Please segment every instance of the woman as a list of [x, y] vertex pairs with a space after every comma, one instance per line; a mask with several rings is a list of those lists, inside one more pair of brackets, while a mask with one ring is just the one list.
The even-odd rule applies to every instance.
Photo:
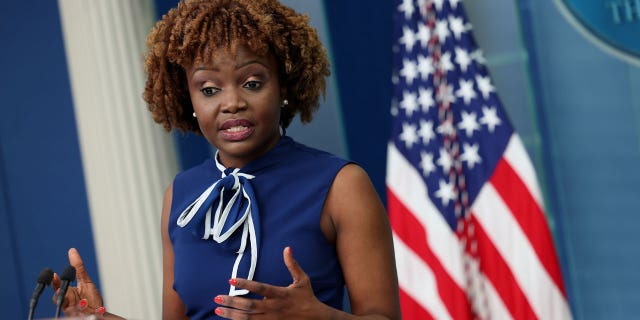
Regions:
[[[325, 77], [329, 75], [329, 64], [325, 51], [307, 18], [273, 0], [204, 0], [181, 2], [158, 22], [146, 41], [149, 49], [145, 63], [148, 77], [144, 97], [155, 120], [169, 130], [175, 128], [202, 134], [217, 150], [215, 157], [179, 174], [165, 193], [161, 223], [163, 247], [163, 319], [357, 319], [400, 319], [398, 291], [391, 234], [385, 212], [366, 173], [357, 165], [324, 152], [296, 143], [284, 131], [297, 113], [303, 122], [310, 122], [325, 87]], [[102, 298], [84, 270], [79, 254], [73, 249], [69, 253], [71, 263], [78, 268], [78, 286], [70, 289], [65, 298], [65, 312], [72, 313], [80, 308], [88, 313], [102, 306]], [[352, 315], [341, 311], [344, 284], [348, 289]]]

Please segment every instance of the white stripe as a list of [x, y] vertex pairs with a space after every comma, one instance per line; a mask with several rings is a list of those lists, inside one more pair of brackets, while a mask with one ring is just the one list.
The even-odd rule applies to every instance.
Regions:
[[414, 215], [426, 230], [427, 242], [430, 249], [441, 263], [446, 271], [460, 288], [464, 288], [465, 279], [462, 258], [462, 248], [457, 238], [438, 210], [429, 199], [427, 189], [419, 173], [400, 153], [391, 142], [388, 147], [387, 176], [387, 186]]
[[506, 160], [526, 186], [529, 192], [539, 205], [541, 209], [544, 209], [544, 204], [537, 178], [536, 173], [524, 146], [519, 136], [514, 133], [511, 137], [503, 156], [505, 160]]
[[542, 265], [527, 238], [514, 218], [508, 208], [492, 185], [487, 183], [481, 190], [473, 205], [472, 210], [478, 221], [511, 270], [518, 284], [525, 295], [538, 318], [545, 319], [571, 319], [568, 305], [564, 297]]
[[513, 319], [510, 313], [504, 304], [498, 293], [495, 288], [489, 280], [484, 276], [482, 276], [484, 293], [486, 294], [489, 311], [489, 319], [493, 319], [508, 320]]
[[452, 319], [438, 292], [436, 280], [430, 268], [413, 252], [402, 241], [394, 232], [394, 245], [397, 268], [402, 271], [398, 273], [399, 285], [415, 302], [419, 304], [426, 310], [436, 319]]

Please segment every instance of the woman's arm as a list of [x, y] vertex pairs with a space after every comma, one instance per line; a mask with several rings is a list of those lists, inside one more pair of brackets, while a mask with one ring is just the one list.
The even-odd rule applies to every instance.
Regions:
[[336, 248], [347, 286], [353, 315], [372, 315], [366, 319], [400, 319], [400, 313], [397, 278], [393, 245], [391, 232], [386, 212], [369, 178], [364, 170], [355, 164], [349, 164], [338, 173], [330, 189], [323, 211], [323, 216], [329, 215], [335, 232]]
[[180, 319], [188, 319], [185, 315], [185, 307], [175, 290], [173, 289], [174, 275], [174, 255], [171, 241], [170, 240], [168, 232], [168, 227], [172, 198], [172, 184], [167, 189], [164, 196], [161, 221], [161, 230], [163, 253], [163, 278], [162, 301], [162, 311], [163, 319], [167, 320]]

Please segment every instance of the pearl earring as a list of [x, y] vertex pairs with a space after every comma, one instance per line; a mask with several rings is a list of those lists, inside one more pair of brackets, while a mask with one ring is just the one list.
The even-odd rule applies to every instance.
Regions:
[[195, 111], [194, 113], [193, 111], [192, 116], [195, 118], [197, 118]]
[[288, 106], [289, 103], [287, 99], [284, 99], [282, 104], [281, 107], [282, 108], [286, 108], [284, 107]]

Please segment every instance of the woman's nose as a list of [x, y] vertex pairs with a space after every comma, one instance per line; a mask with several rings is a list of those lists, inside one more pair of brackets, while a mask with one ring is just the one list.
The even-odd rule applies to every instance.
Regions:
[[241, 110], [245, 110], [247, 106], [247, 102], [237, 90], [227, 90], [224, 93], [223, 100], [221, 103], [221, 112], [235, 113]]

